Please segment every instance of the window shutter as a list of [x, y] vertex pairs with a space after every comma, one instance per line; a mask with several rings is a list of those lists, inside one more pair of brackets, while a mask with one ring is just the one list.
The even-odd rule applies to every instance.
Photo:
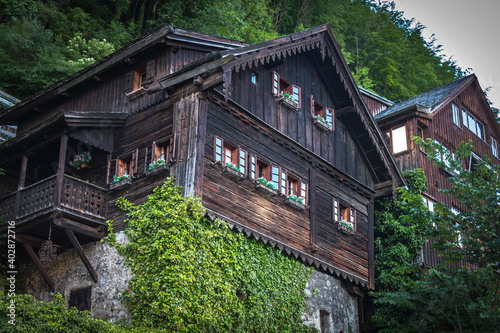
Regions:
[[292, 95], [297, 102], [298, 106], [298, 108], [301, 108], [301, 88], [295, 85], [292, 85]]
[[135, 176], [137, 173], [138, 161], [138, 157], [139, 149], [137, 149], [132, 153], [131, 164], [131, 176]]
[[118, 157], [117, 158], [116, 167], [115, 171], [115, 175], [119, 176], [119, 177], [124, 175], [125, 173], [125, 162]]
[[145, 174], [148, 169], [149, 165], [151, 162], [149, 160], [148, 147], [146, 147], [145, 150], [144, 167], [144, 172]]
[[302, 181], [300, 186], [301, 186], [300, 190], [299, 195], [300, 196], [304, 198], [304, 204], [307, 205], [308, 199], [308, 184], [306, 182]]
[[176, 157], [176, 138], [177, 134], [175, 134], [170, 140], [170, 146], [169, 159], [175, 159]]
[[339, 221], [339, 203], [337, 199], [333, 198], [333, 220], [337, 222]]
[[249, 171], [250, 179], [254, 180], [256, 179], [257, 167], [256, 157], [254, 155], [250, 155]]
[[224, 147], [222, 139], [216, 136], [214, 136], [214, 161], [219, 162], [223, 164], [223, 159], [224, 154], [223, 147]]
[[241, 149], [239, 149], [239, 157], [238, 162], [239, 168], [246, 177], [247, 171], [247, 152]]
[[288, 192], [287, 187], [287, 174], [286, 172], [282, 170], [281, 172], [280, 187], [280, 192], [281, 194], [286, 196]]
[[315, 111], [315, 107], [313, 95], [311, 93], [310, 98], [311, 105], [310, 106], [311, 110], [311, 114], [314, 118], [316, 116]]
[[352, 208], [349, 209], [350, 213], [350, 222], [353, 223], [354, 230], [356, 230], [356, 210]]
[[326, 116], [325, 120], [331, 124], [331, 129], [334, 130], [334, 111], [332, 109], [326, 108]]
[[151, 159], [150, 163], [154, 163], [158, 158], [156, 142], [154, 140], [152, 144]]
[[147, 62], [146, 72], [147, 70], [146, 77], [146, 84], [148, 85], [152, 83], [153, 83], [155, 75], [155, 61], [154, 59]]
[[107, 185], [111, 183], [112, 183], [112, 179], [115, 174], [116, 174], [117, 164], [117, 160], [115, 159], [108, 159], [107, 172], [106, 179], [106, 183]]
[[133, 84], [134, 72], [132, 71], [128, 73], [127, 73], [125, 77], [125, 83], [124, 92], [127, 93], [132, 91], [133, 89]]
[[273, 72], [273, 88], [272, 92], [274, 96], [279, 96], [280, 92], [280, 86], [279, 81], [280, 83], [280, 75], [275, 72]]

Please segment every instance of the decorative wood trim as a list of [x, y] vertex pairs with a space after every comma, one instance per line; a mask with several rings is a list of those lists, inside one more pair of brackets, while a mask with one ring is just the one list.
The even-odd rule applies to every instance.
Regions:
[[85, 236], [100, 240], [106, 236], [106, 232], [102, 230], [102, 227], [95, 228], [81, 223], [64, 218], [59, 219], [55, 219], [53, 223], [57, 226], [65, 229], [74, 231]]
[[318, 269], [330, 275], [338, 277], [357, 285], [365, 289], [369, 289], [369, 284], [367, 280], [339, 268], [335, 267], [328, 263], [307, 253], [294, 248], [271, 237], [264, 235], [250, 227], [245, 226], [234, 220], [207, 208], [206, 208], [206, 216], [213, 220], [218, 219], [226, 223], [230, 229], [242, 232], [246, 235], [260, 241], [264, 244], [268, 244], [274, 248], [282, 251], [288, 255], [292, 255], [296, 258], [300, 260], [305, 264], [309, 266], [313, 266]]
[[22, 244], [29, 256], [32, 261], [38, 269], [40, 272], [43, 278], [49, 287], [52, 292], [56, 291], [55, 290], [55, 285], [53, 281], [50, 277], [40, 261], [37, 256], [30, 244], [23, 242], [22, 243]]

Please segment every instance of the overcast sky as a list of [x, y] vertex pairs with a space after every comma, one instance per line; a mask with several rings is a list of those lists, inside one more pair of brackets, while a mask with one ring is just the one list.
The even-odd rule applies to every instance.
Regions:
[[488, 95], [494, 107], [500, 108], [500, 26], [499, 22], [500, 6], [500, 0], [394, 0], [397, 10], [404, 11], [405, 18], [414, 18], [426, 27], [423, 34], [427, 41], [431, 34], [435, 34], [438, 44], [443, 45], [443, 53], [448, 57], [452, 57], [462, 69], [471, 68], [471, 72], [476, 75], [483, 90], [489, 86], [493, 87]]

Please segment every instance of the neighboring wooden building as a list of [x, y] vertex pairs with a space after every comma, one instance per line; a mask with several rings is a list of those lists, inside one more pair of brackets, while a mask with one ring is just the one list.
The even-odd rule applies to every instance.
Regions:
[[[21, 101], [20, 100], [0, 90], [0, 111], [2, 111], [9, 108], [13, 106], [17, 103]], [[0, 125], [0, 142], [13, 138], [16, 134], [16, 126], [2, 125]]]
[[[254, 45], [165, 26], [136, 41], [92, 66], [50, 87], [1, 114], [0, 124], [17, 124], [19, 136], [0, 145], [0, 165], [7, 173], [0, 186], [0, 209], [8, 220], [16, 220], [17, 239], [40, 270], [50, 288], [57, 289], [49, 269], [45, 269], [34, 252], [50, 235], [61, 251], [71, 246], [76, 247], [92, 278], [97, 282], [99, 275], [79, 244], [100, 239], [105, 235], [105, 219], [114, 219], [117, 231], [123, 230], [125, 216], [113, 203], [123, 196], [138, 204], [169, 176], [175, 177], [185, 194], [199, 196], [210, 217], [224, 220], [232, 227], [300, 259], [317, 270], [338, 279], [347, 291], [359, 297], [363, 291], [374, 288], [373, 204], [375, 198], [393, 194], [396, 187], [404, 183], [382, 136], [363, 100], [328, 26], [324, 26]], [[85, 152], [93, 155], [86, 167], [75, 169], [69, 163], [75, 156]], [[150, 165], [162, 158], [167, 164], [150, 169]]]
[[[390, 105], [390, 101], [385, 102], [386, 108], [381, 112], [379, 106], [372, 111], [388, 145], [392, 149], [396, 162], [401, 170], [422, 168], [427, 176], [427, 192], [424, 196], [424, 201], [432, 211], [436, 202], [441, 202], [451, 209], [461, 210], [466, 209], [451, 196], [439, 193], [440, 188], [449, 188], [450, 184], [446, 178], [450, 176], [429, 161], [425, 153], [413, 142], [412, 137], [419, 136], [425, 139], [430, 138], [444, 146], [450, 153], [454, 152], [460, 142], [467, 142], [471, 140], [475, 148], [475, 153], [469, 161], [464, 161], [463, 168], [471, 168], [478, 158], [485, 155], [495, 164], [500, 164], [498, 143], [500, 139], [500, 129], [475, 75], [470, 75], [429, 91], [408, 100]], [[430, 243], [425, 243], [420, 260], [426, 265], [435, 267], [440, 260], [436, 252], [430, 248]], [[367, 93], [364, 98], [371, 99]]]

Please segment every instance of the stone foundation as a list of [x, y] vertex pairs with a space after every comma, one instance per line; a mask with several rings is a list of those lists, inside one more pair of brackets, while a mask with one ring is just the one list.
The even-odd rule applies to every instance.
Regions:
[[[71, 291], [91, 286], [91, 317], [112, 321], [123, 319], [130, 320], [126, 307], [120, 302], [122, 291], [128, 289], [128, 282], [132, 277], [131, 271], [125, 264], [125, 258], [119, 254], [115, 247], [110, 246], [107, 242], [98, 242], [83, 245], [84, 252], [88, 258], [98, 275], [98, 283], [94, 282], [77, 253], [74, 249], [63, 252], [52, 263], [45, 267], [49, 275], [55, 283], [55, 292], [51, 293], [41, 274], [33, 264], [21, 265], [18, 276], [21, 280], [23, 292], [33, 295], [36, 299], [47, 302], [53, 300], [56, 293], [62, 294], [67, 306]], [[126, 240], [125, 234], [121, 231], [117, 235], [117, 242], [123, 244]]]
[[311, 276], [306, 287], [307, 302], [311, 310], [303, 315], [303, 320], [306, 325], [316, 327], [320, 333], [338, 333], [341, 331], [345, 333], [352, 332], [354, 333], [359, 332], [358, 317], [358, 306], [357, 297], [351, 295], [342, 284], [341, 281], [329, 275], [316, 271]]

